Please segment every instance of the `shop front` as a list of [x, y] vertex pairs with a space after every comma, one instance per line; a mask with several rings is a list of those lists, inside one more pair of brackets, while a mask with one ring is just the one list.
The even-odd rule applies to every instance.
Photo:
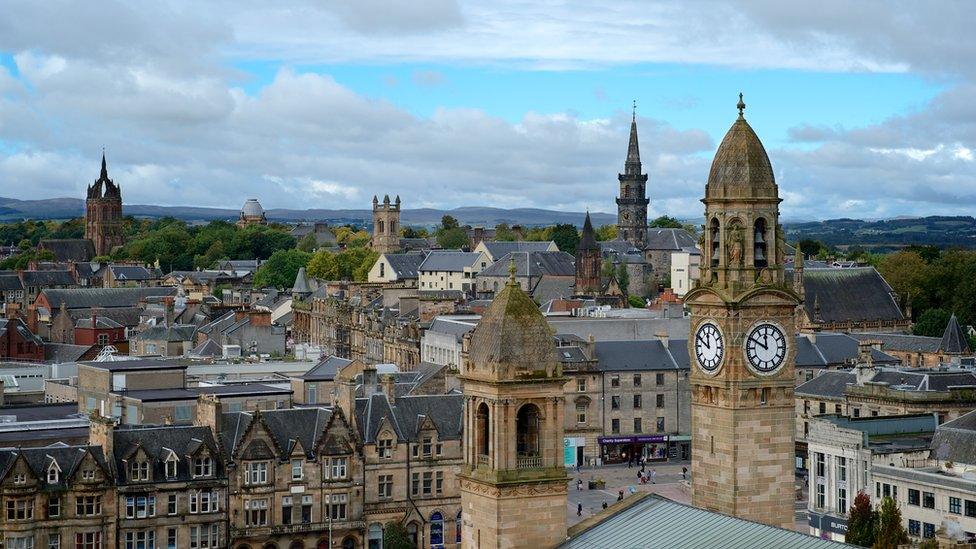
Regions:
[[564, 437], [564, 466], [568, 468], [585, 465], [584, 453], [585, 445], [585, 437]]
[[691, 454], [691, 439], [690, 435], [670, 435], [668, 439], [668, 454], [669, 460], [676, 461], [686, 461], [690, 460]]
[[598, 437], [598, 443], [600, 444], [603, 463], [622, 463], [631, 461], [636, 462], [642, 457], [651, 461], [664, 461], [668, 459], [668, 435], [641, 435], [636, 436]]

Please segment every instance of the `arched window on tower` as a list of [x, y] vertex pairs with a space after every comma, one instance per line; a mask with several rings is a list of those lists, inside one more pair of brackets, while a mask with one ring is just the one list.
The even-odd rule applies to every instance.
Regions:
[[390, 229], [390, 234], [391, 234], [395, 235], [397, 230], [396, 225], [396, 221], [391, 221], [389, 225]]
[[444, 521], [441, 513], [435, 511], [430, 518], [430, 546], [433, 548], [442, 548], [444, 543]]
[[490, 412], [487, 404], [483, 402], [478, 406], [476, 419], [477, 425], [476, 453], [479, 458], [479, 462], [483, 461], [487, 463], [489, 454], [490, 434]]
[[711, 266], [718, 266], [720, 261], [720, 246], [721, 242], [719, 221], [713, 218], [710, 224], [710, 262]]
[[520, 408], [517, 414], [516, 431], [517, 429], [517, 452], [519, 457], [537, 457], [541, 455], [540, 450], [540, 413], [538, 407], [533, 404], [529, 403]]
[[624, 198], [631, 198], [631, 189], [630, 185], [625, 185], [624, 192]]
[[754, 228], [754, 266], [757, 268], [764, 268], [768, 266], [768, 237], [766, 223], [763, 218], [759, 218], [755, 221]]

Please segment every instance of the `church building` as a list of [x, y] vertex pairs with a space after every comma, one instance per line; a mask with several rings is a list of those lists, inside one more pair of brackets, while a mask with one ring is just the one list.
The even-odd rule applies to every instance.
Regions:
[[122, 229], [122, 203], [120, 187], [115, 184], [108, 176], [105, 155], [103, 151], [100, 176], [87, 190], [85, 221], [85, 238], [93, 241], [95, 256], [102, 256], [109, 255], [115, 247], [123, 245], [124, 241]]

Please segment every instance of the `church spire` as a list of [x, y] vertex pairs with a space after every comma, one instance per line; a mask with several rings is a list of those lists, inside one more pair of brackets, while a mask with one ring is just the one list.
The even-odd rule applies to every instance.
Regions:
[[101, 164], [100, 180], [104, 181], [108, 180], [107, 166], [106, 161], [105, 151], [103, 146], [103, 153], [102, 157]]
[[625, 174], [640, 174], [641, 170], [641, 166], [636, 119], [636, 102], [635, 100], [630, 131], [630, 135], [625, 167]]

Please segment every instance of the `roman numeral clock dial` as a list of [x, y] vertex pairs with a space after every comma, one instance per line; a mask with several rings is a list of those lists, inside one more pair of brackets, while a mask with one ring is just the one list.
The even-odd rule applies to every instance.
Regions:
[[716, 373], [721, 366], [724, 355], [724, 340], [722, 334], [717, 325], [712, 322], [708, 321], [701, 324], [695, 332], [694, 350], [697, 361], [701, 370], [710, 375]]
[[748, 334], [745, 345], [745, 351], [747, 362], [754, 371], [761, 375], [767, 375], [775, 373], [784, 363], [787, 352], [787, 342], [783, 331], [776, 325], [766, 322], [760, 322]]

